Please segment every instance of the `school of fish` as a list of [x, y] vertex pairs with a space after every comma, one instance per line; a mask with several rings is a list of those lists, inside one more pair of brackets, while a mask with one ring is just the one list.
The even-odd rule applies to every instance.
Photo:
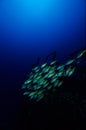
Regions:
[[21, 88], [23, 91], [23, 95], [27, 96], [30, 100], [33, 99], [37, 101], [39, 101], [45, 97], [45, 95], [51, 91], [56, 91], [57, 88], [63, 85], [64, 81], [62, 77], [69, 77], [73, 75], [76, 70], [76, 68], [75, 64], [79, 64], [81, 62], [81, 58], [85, 55], [86, 55], [86, 49], [83, 50], [82, 50], [77, 54], [76, 58], [73, 58], [69, 60], [64, 64], [59, 64], [61, 65], [57, 66], [57, 62], [56, 60], [51, 62], [52, 63], [47, 63], [47, 62], [43, 64], [40, 66], [34, 66], [36, 67], [32, 68], [32, 72], [30, 73], [28, 78], [24, 83]]

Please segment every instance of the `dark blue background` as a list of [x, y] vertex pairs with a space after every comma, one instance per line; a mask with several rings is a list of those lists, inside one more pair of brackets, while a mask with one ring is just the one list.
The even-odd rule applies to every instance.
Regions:
[[52, 52], [52, 51], [56, 50], [57, 54], [57, 58], [60, 62], [64, 62], [68, 57], [70, 53], [74, 51], [82, 48], [86, 46], [85, 40], [85, 0], [30, 0], [1, 0], [0, 3], [0, 123], [1, 127], [12, 129], [13, 125], [16, 126], [15, 119], [15, 115], [17, 116], [18, 111], [22, 109], [22, 104], [20, 90], [21, 86], [25, 80], [27, 76], [27, 75], [31, 70], [32, 65], [36, 60], [38, 56], [42, 57], [41, 63], [43, 63], [44, 59], [48, 53]]

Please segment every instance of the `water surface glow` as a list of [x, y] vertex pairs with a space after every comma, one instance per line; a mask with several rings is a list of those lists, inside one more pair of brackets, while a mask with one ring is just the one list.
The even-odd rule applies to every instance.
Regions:
[[1, 30], [1, 37], [2, 41], [0, 42], [10, 51], [8, 52], [13, 51], [17, 53], [19, 56], [19, 51], [22, 55], [22, 52], [29, 55], [33, 50], [35, 54], [41, 55], [41, 52], [44, 56], [44, 51], [47, 55], [47, 53], [53, 51], [51, 50], [56, 50], [61, 53], [64, 48], [64, 52], [69, 52], [85, 46], [85, 29], [84, 31], [85, 23], [85, 10], [84, 6], [85, 2], [84, 0], [38, 0], [6, 0], [8, 1], [4, 0], [1, 2], [0, 9], [0, 14], [1, 22], [0, 20]]

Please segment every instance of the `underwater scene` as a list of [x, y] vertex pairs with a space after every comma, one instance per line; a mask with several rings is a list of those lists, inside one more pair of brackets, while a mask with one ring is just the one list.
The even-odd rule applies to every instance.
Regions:
[[86, 120], [86, 37], [85, 4], [85, 0], [1, 0], [0, 3], [0, 130], [31, 130], [36, 129], [40, 130], [57, 129], [71, 129], [80, 128], [83, 130], [84, 124]]

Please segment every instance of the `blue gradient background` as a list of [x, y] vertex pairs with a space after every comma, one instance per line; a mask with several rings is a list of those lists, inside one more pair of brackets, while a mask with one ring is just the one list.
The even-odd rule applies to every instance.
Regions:
[[[71, 52], [84, 47], [86, 46], [85, 31], [85, 0], [1, 0], [0, 3], [0, 73], [1, 71], [0, 76], [1, 84], [0, 82], [1, 95], [0, 93], [1, 99], [0, 97], [1, 103], [1, 118], [2, 125], [3, 127], [5, 122], [6, 124], [5, 126], [9, 127], [9, 129], [12, 129], [10, 124], [14, 124], [13, 123], [11, 119], [15, 114], [18, 109], [20, 109], [19, 107], [20, 101], [20, 97], [18, 91], [26, 78], [27, 74], [31, 71], [31, 67], [34, 62], [35, 62], [37, 57], [39, 56], [43, 58], [41, 62], [42, 63], [46, 55], [51, 52], [55, 50], [57, 51], [57, 59], [62, 62], [66, 60]], [[4, 110], [3, 114], [2, 110]]]

